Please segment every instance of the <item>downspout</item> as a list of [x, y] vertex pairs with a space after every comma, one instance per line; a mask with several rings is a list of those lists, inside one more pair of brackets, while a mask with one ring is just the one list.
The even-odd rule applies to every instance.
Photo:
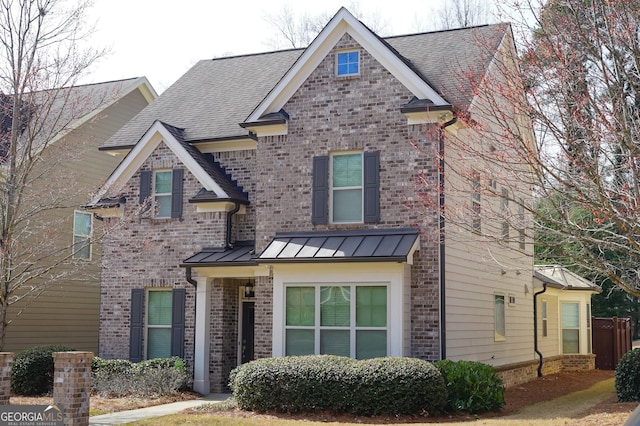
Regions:
[[241, 206], [239, 202], [237, 201], [233, 201], [234, 203], [234, 208], [231, 210], [227, 212], [226, 221], [226, 232], [227, 230], [226, 237], [226, 247], [228, 248], [232, 248], [231, 238], [232, 222], [232, 216], [239, 211], [239, 210]]
[[539, 356], [539, 363], [538, 367], [537, 372], [538, 377], [542, 377], [543, 357], [542, 353], [538, 350], [538, 333], [537, 310], [537, 297], [541, 294], [545, 293], [547, 289], [547, 283], [543, 283], [543, 289], [539, 291], [534, 293], [533, 301], [533, 305], [534, 313], [533, 311], [534, 323], [534, 349], [535, 353]]
[[[193, 345], [192, 352], [195, 360], [196, 340], [196, 325], [197, 327], [196, 321], [197, 315], [196, 311], [197, 307], [197, 283], [192, 277], [192, 266], [187, 266], [185, 271], [186, 277], [186, 281], [195, 287], [196, 289], [194, 296], [194, 316], [193, 339]], [[192, 369], [192, 374], [194, 373]]]
[[446, 359], [446, 303], [445, 272], [445, 204], [444, 183], [445, 185], [444, 172], [445, 165], [444, 156], [444, 139], [445, 129], [457, 122], [457, 117], [454, 112], [453, 118], [442, 124], [439, 130], [439, 177], [438, 175], [439, 183], [439, 247], [440, 303], [440, 334], [441, 338], [440, 351], [440, 359]]

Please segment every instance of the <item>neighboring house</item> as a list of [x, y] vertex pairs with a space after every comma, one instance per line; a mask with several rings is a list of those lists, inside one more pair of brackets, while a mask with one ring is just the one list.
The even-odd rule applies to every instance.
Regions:
[[[36, 93], [34, 99], [51, 106], [42, 133], [49, 140], [31, 175], [33, 182], [25, 191], [22, 202], [24, 211], [43, 208], [38, 203], [47, 203], [47, 194], [55, 194], [56, 204], [37, 214], [25, 214], [25, 232], [21, 232], [21, 238], [26, 238], [24, 246], [35, 245], [36, 249], [24, 252], [24, 256], [35, 253], [41, 246], [51, 244], [42, 250], [46, 257], [37, 261], [39, 269], [46, 271], [13, 293], [14, 298], [24, 294], [22, 290], [27, 287], [37, 289], [32, 294], [9, 306], [7, 317], [8, 324], [4, 351], [19, 351], [35, 346], [49, 344], [65, 344], [77, 350], [98, 352], [101, 252], [99, 243], [92, 243], [92, 237], [100, 234], [101, 224], [92, 213], [73, 207], [86, 203], [86, 196], [103, 183], [119, 162], [118, 158], [98, 150], [112, 135], [153, 100], [157, 95], [145, 77], [85, 85]], [[14, 264], [18, 267], [34, 260], [27, 259]]]
[[[481, 81], [497, 55], [515, 55], [509, 24], [500, 24], [457, 30], [380, 38], [343, 8], [336, 14], [308, 48], [200, 61], [114, 136], [101, 149], [125, 156], [90, 204], [110, 227], [137, 211], [141, 219], [124, 225], [104, 241], [101, 301], [100, 357], [139, 359], [173, 355], [184, 356], [194, 368], [194, 389], [203, 393], [225, 390], [231, 368], [254, 358], [300, 354], [329, 353], [354, 357], [409, 356], [432, 360], [443, 358], [483, 361], [498, 366], [535, 365], [533, 334], [532, 241], [485, 242], [441, 219], [441, 209], [490, 202], [474, 193], [475, 187], [469, 183], [463, 193], [453, 190], [454, 181], [463, 182], [463, 154], [448, 146], [448, 137], [469, 131], [454, 120], [458, 111], [482, 122], [483, 110], [468, 81]], [[418, 201], [425, 192], [436, 202], [430, 207]], [[480, 162], [471, 164], [478, 173], [487, 169]], [[417, 186], [418, 180], [433, 184], [431, 189]], [[521, 188], [511, 190], [531, 199]], [[446, 169], [440, 166], [441, 153], [446, 160]]]

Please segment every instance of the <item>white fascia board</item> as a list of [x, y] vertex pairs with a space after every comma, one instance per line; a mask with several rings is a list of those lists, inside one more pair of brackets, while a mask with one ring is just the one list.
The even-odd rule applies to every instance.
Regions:
[[219, 198], [230, 198], [215, 181], [211, 177], [184, 148], [166, 128], [162, 123], [156, 121], [142, 138], [117, 167], [100, 190], [96, 196], [92, 199], [91, 204], [95, 204], [110, 190], [118, 192], [125, 184], [136, 172], [144, 162], [158, 146], [163, 141], [204, 187], [206, 190], [213, 191]]
[[343, 7], [327, 25], [299, 58], [293, 66], [247, 119], [246, 122], [255, 122], [266, 113], [279, 111], [289, 99], [333, 48], [343, 35], [347, 33], [388, 70], [419, 99], [430, 99], [436, 105], [449, 105], [444, 99], [399, 58], [374, 34]]

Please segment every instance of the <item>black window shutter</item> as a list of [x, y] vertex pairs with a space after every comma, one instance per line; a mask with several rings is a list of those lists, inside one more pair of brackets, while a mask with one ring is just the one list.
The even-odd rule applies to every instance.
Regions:
[[151, 171], [140, 171], [140, 194], [139, 203], [142, 204], [148, 199], [151, 194]]
[[182, 216], [183, 187], [183, 169], [173, 169], [172, 178], [172, 190], [171, 213], [171, 218], [178, 218]]
[[144, 289], [132, 289], [131, 294], [131, 306], [130, 329], [130, 351], [129, 358], [131, 362], [137, 362], [142, 361], [143, 357], [142, 350], [143, 320]]
[[380, 193], [379, 170], [379, 151], [375, 151], [373, 152], [365, 152], [363, 160], [364, 162], [364, 223], [370, 223], [379, 222], [380, 218]]
[[317, 156], [313, 158], [313, 172], [312, 195], [312, 224], [328, 224], [328, 189], [329, 165], [329, 156]]
[[171, 356], [177, 356], [183, 358], [184, 356], [184, 345], [185, 323], [185, 299], [186, 289], [174, 289], [172, 295], [172, 315], [171, 338]]

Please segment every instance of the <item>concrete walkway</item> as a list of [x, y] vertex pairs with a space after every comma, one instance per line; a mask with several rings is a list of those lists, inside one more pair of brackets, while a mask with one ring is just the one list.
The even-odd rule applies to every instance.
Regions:
[[96, 416], [89, 417], [89, 425], [102, 426], [107, 426], [133, 422], [149, 418], [174, 414], [186, 409], [200, 406], [206, 404], [222, 402], [232, 396], [229, 394], [211, 394], [204, 397], [193, 400], [189, 400], [126, 411], [112, 413]]

